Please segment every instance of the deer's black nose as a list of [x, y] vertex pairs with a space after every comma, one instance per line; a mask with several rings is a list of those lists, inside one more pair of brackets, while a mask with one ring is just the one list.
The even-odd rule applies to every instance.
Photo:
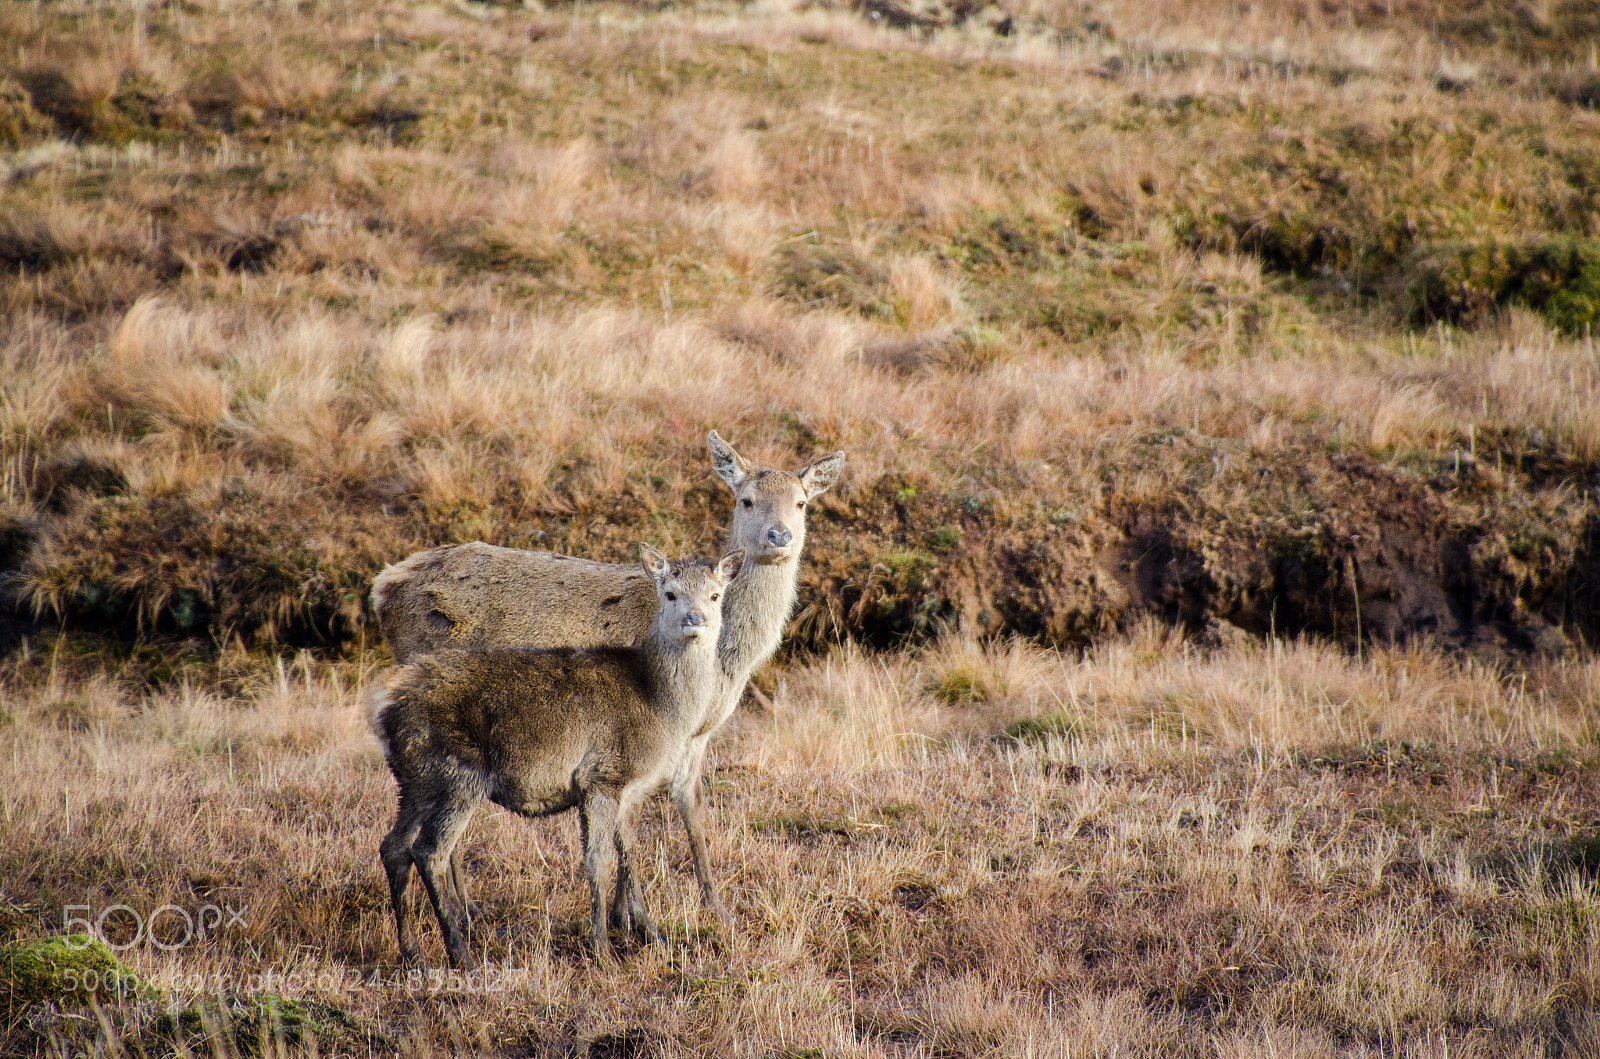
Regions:
[[706, 625], [706, 618], [704, 614], [695, 610], [686, 615], [683, 620], [683, 625], [697, 627]]
[[787, 529], [774, 527], [767, 530], [767, 540], [769, 544], [774, 547], [781, 547], [786, 546], [792, 541], [792, 533]]

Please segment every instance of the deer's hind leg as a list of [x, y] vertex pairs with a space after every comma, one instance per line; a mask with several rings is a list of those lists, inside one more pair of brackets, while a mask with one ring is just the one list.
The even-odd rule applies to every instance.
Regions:
[[610, 926], [623, 934], [633, 931], [633, 893], [638, 887], [631, 859], [631, 851], [624, 847], [619, 827], [616, 843], [617, 861], [617, 872], [610, 913]]
[[462, 865], [461, 847], [459, 841], [452, 851], [450, 861], [450, 882], [462, 912], [461, 927], [464, 934], [470, 933], [471, 923], [482, 915], [482, 907], [470, 899], [468, 892], [465, 871]]
[[408, 963], [416, 963], [420, 958], [420, 952], [412, 935], [406, 892], [410, 879], [412, 864], [412, 848], [418, 836], [422, 822], [421, 807], [411, 798], [402, 793], [400, 805], [394, 825], [380, 844], [380, 855], [389, 883], [392, 907], [396, 923], [398, 945], [402, 960]]
[[464, 969], [470, 965], [470, 955], [459, 927], [463, 910], [456, 906], [457, 891], [453, 885], [448, 885], [451, 859], [456, 844], [482, 799], [480, 792], [465, 785], [447, 787], [433, 803], [424, 817], [417, 839], [411, 848], [411, 858], [422, 878], [440, 925], [451, 964]]

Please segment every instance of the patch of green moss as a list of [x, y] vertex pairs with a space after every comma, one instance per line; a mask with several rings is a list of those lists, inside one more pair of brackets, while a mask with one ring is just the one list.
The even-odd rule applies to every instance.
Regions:
[[1408, 292], [1413, 319], [1424, 323], [1439, 319], [1476, 323], [1505, 305], [1518, 304], [1542, 313], [1553, 327], [1575, 335], [1600, 322], [1600, 241], [1559, 237], [1521, 243], [1485, 242], [1432, 247], [1418, 253], [1411, 263], [1412, 276]]
[[165, 1012], [153, 1028], [156, 1038], [181, 1044], [180, 1050], [226, 1053], [247, 1056], [273, 1053], [279, 1046], [297, 1046], [317, 1040], [365, 1051], [385, 1044], [382, 1037], [338, 1007], [320, 1002], [302, 1002], [270, 992], [242, 996], [225, 996], [178, 1011]]
[[0, 146], [12, 148], [29, 146], [46, 138], [51, 132], [51, 121], [32, 107], [28, 92], [13, 79], [3, 78], [0, 82]]
[[847, 818], [824, 817], [813, 814], [780, 814], [764, 820], [758, 819], [750, 821], [750, 828], [759, 833], [776, 833], [795, 838], [810, 838], [830, 835], [848, 837], [858, 829], [856, 822]]
[[1069, 738], [1080, 730], [1081, 723], [1079, 719], [1060, 712], [1052, 712], [1029, 718], [1018, 719], [1006, 726], [1004, 733], [1007, 737], [1024, 742], [1045, 743], [1052, 737]]
[[41, 1001], [85, 1000], [94, 993], [129, 993], [143, 989], [135, 972], [120, 962], [107, 946], [86, 934], [74, 934], [8, 945], [0, 950], [0, 1009], [12, 1010]]
[[[1025, 214], [1007, 215], [988, 210], [978, 210], [975, 217], [958, 229], [950, 247], [950, 256], [970, 271], [1038, 270], [1058, 267], [1060, 258], [1071, 252], [1073, 232], [1051, 219], [1041, 219]], [[1086, 219], [1087, 208], [1074, 202], [1068, 206], [1075, 222]]]
[[496, 227], [477, 225], [462, 233], [451, 235], [442, 242], [441, 249], [462, 273], [471, 273], [484, 271], [525, 273], [539, 278], [554, 272], [563, 262], [563, 255], [559, 249], [516, 239]]
[[848, 838], [859, 835], [875, 833], [885, 828], [896, 826], [919, 817], [921, 812], [916, 806], [901, 802], [887, 804], [863, 818], [851, 816], [827, 816], [811, 813], [779, 814], [763, 819], [752, 819], [749, 825], [755, 832], [779, 834], [796, 839], [811, 839], [829, 836]]
[[780, 252], [776, 278], [779, 291], [791, 299], [807, 305], [830, 305], [853, 310], [864, 316], [886, 320], [894, 318], [894, 308], [888, 296], [888, 275], [881, 267], [860, 257], [845, 246], [790, 243]]
[[885, 804], [878, 809], [875, 814], [877, 818], [887, 822], [898, 822], [909, 818], [913, 819], [922, 817], [922, 809], [913, 803], [902, 801], [894, 801]]
[[967, 669], [954, 669], [942, 675], [928, 687], [931, 695], [946, 706], [958, 706], [987, 701], [995, 697], [993, 688], [984, 674]]

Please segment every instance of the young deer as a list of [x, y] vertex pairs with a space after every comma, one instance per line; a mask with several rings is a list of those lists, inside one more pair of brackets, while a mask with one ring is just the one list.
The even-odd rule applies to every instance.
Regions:
[[[451, 964], [466, 967], [470, 957], [459, 925], [465, 912], [456, 889], [444, 885], [459, 837], [484, 798], [531, 818], [579, 808], [592, 909], [591, 928], [596, 959], [610, 960], [603, 886], [615, 853], [626, 857], [632, 845], [631, 811], [644, 796], [682, 769], [696, 737], [719, 706], [723, 680], [717, 647], [726, 589], [739, 582], [745, 553], [735, 549], [715, 564], [693, 559], [670, 563], [657, 551], [642, 544], [642, 563], [658, 599], [657, 611], [639, 646], [452, 650], [424, 657], [395, 669], [370, 700], [371, 719], [400, 790], [396, 822], [379, 847], [390, 887], [401, 956], [410, 963], [419, 959], [404, 898], [413, 864], [421, 876], [442, 930]], [[630, 923], [656, 934], [636, 889], [618, 878]]]
[[[421, 552], [385, 569], [374, 582], [371, 602], [397, 661], [455, 647], [631, 645], [640, 642], [654, 615], [653, 585], [635, 566], [604, 564], [543, 552], [516, 550], [475, 543]], [[722, 674], [715, 702], [672, 778], [671, 794], [687, 831], [703, 904], [727, 925], [732, 919], [715, 892], [701, 820], [701, 772], [709, 739], [733, 711], [751, 674], [777, 649], [795, 602], [799, 559], [806, 537], [805, 508], [810, 500], [834, 484], [843, 468], [844, 452], [821, 456], [794, 473], [750, 463], [712, 430], [707, 441], [713, 467], [735, 495], [733, 518], [726, 546], [745, 550], [749, 566], [728, 590], [717, 649]], [[620, 929], [629, 929], [627, 908], [637, 905], [637, 878], [627, 853], [622, 854], [613, 920]], [[451, 863], [451, 879], [463, 908], [469, 903], [458, 861]]]

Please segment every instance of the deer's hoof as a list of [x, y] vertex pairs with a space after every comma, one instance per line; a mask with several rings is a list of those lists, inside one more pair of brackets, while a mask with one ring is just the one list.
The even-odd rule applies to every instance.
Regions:
[[640, 942], [644, 944], [664, 943], [667, 939], [663, 931], [646, 916], [641, 915], [635, 917], [632, 927], [632, 934]]

